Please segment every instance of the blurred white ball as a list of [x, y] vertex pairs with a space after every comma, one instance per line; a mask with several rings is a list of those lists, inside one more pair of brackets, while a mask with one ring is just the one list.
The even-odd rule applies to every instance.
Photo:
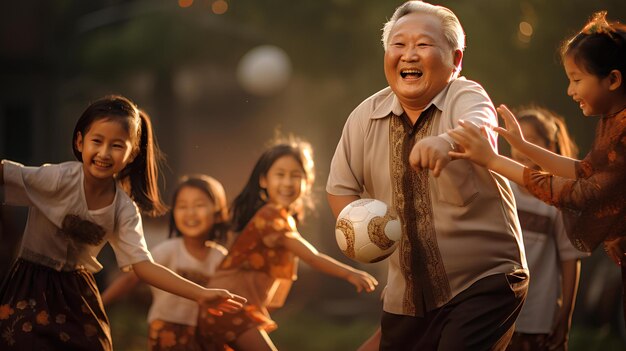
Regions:
[[278, 47], [270, 45], [261, 45], [249, 51], [240, 59], [237, 70], [237, 78], [243, 89], [251, 94], [261, 96], [269, 96], [278, 92], [286, 86], [290, 78], [292, 70], [291, 62], [289, 57], [284, 50]]
[[396, 248], [401, 238], [401, 228], [400, 221], [391, 214], [388, 207], [384, 202], [374, 199], [359, 199], [347, 205], [340, 213], [337, 219], [335, 232], [337, 244], [344, 254], [354, 260], [363, 263], [371, 263], [380, 261], [391, 255]]

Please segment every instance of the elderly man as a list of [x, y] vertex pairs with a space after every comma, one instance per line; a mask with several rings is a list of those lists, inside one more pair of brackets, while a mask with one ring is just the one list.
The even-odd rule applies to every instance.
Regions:
[[[448, 152], [456, 147], [446, 132], [455, 127], [460, 119], [483, 125], [497, 125], [495, 108], [480, 84], [459, 77], [464, 45], [464, 32], [456, 16], [448, 9], [419, 1], [410, 1], [400, 6], [383, 28], [384, 70], [389, 86], [366, 99], [349, 116], [333, 158], [327, 186], [328, 200], [335, 216], [349, 203], [361, 197], [373, 197], [392, 205], [401, 221], [403, 234], [399, 247], [389, 259], [388, 279], [383, 304], [381, 350], [504, 350], [512, 334], [515, 320], [526, 296], [528, 273], [516, 210], [509, 183], [501, 176], [464, 160], [451, 161]], [[496, 148], [496, 135], [490, 135], [492, 147]]]

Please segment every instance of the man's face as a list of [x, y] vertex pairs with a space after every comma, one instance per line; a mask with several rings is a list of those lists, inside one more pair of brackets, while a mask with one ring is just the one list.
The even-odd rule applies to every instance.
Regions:
[[413, 13], [401, 17], [391, 29], [384, 58], [384, 69], [386, 78], [391, 88], [398, 97], [403, 106], [416, 109], [423, 108], [443, 89], [452, 78], [454, 71], [454, 52], [450, 47], [444, 36], [441, 21], [432, 14]]

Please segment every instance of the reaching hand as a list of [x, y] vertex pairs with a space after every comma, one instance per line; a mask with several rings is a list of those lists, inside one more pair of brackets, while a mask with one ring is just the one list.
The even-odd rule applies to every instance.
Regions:
[[227, 290], [221, 289], [204, 289], [203, 293], [198, 300], [198, 302], [203, 308], [207, 308], [210, 314], [221, 315], [225, 312], [232, 313], [236, 312], [241, 309], [247, 300], [243, 297], [231, 293]]
[[487, 167], [490, 162], [498, 156], [493, 149], [487, 138], [488, 134], [486, 130], [485, 131], [486, 126], [479, 127], [474, 122], [461, 120], [460, 119], [459, 124], [462, 128], [458, 128], [448, 131], [448, 133], [454, 140], [461, 147], [459, 151], [451, 151], [447, 154], [453, 159], [468, 159], [481, 166]]
[[358, 293], [364, 290], [367, 292], [371, 292], [375, 290], [375, 288], [378, 284], [377, 280], [372, 276], [368, 273], [360, 270], [356, 270], [349, 274], [346, 278], [346, 280], [355, 286]]
[[440, 173], [451, 160], [451, 159], [447, 152], [451, 150], [451, 144], [443, 138], [436, 136], [430, 136], [422, 139], [415, 144], [409, 155], [409, 163], [416, 171], [420, 171], [423, 169], [429, 169], [433, 172], [433, 176], [438, 177]]
[[523, 150], [522, 146], [525, 142], [521, 129], [517, 120], [511, 111], [506, 107], [508, 106], [501, 104], [497, 109], [498, 112], [503, 119], [505, 124], [505, 128], [495, 127], [493, 130], [504, 137], [511, 146], [519, 150]]

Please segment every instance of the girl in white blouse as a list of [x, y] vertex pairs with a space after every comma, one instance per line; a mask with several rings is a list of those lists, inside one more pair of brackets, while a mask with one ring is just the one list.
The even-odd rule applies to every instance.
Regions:
[[5, 204], [29, 206], [29, 214], [18, 257], [0, 290], [0, 350], [112, 350], [112, 344], [109, 325], [93, 275], [102, 268], [96, 257], [103, 245], [108, 241], [114, 250], [119, 266], [124, 270], [133, 270], [143, 281], [170, 292], [224, 311], [237, 310], [244, 299], [220, 289], [208, 289], [183, 278], [153, 261], [144, 239], [140, 210], [150, 215], [158, 215], [164, 212], [157, 186], [157, 173], [158, 148], [153, 138], [151, 122], [148, 115], [138, 110], [134, 103], [122, 96], [107, 96], [89, 105], [78, 120], [74, 130], [72, 143], [74, 153], [78, 161], [38, 167], [28, 167], [6, 160], [0, 165], [0, 185], [4, 186]]

